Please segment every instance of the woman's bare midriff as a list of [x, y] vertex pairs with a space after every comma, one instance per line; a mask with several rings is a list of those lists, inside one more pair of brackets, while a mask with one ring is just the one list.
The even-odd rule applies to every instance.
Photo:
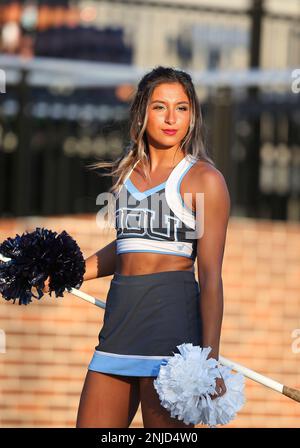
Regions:
[[185, 257], [170, 255], [158, 255], [154, 253], [126, 253], [117, 255], [116, 272], [122, 275], [140, 275], [168, 271], [184, 270], [194, 272], [194, 262], [192, 259]]

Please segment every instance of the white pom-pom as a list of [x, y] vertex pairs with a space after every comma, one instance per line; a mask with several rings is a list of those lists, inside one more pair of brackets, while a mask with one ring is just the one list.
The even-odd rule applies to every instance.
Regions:
[[[206, 359], [212, 347], [200, 348], [189, 343], [177, 346], [180, 352], [175, 354], [168, 360], [166, 364], [161, 364], [159, 374], [154, 382], [154, 386], [160, 398], [162, 406], [169, 410], [172, 416], [184, 421], [185, 424], [207, 424], [212, 428], [219, 424], [226, 424], [234, 418], [245, 402], [244, 393], [244, 376], [240, 373], [232, 374], [230, 368], [225, 366], [219, 365], [217, 360], [213, 358]], [[215, 398], [213, 401], [209, 395], [215, 395], [216, 379], [221, 377], [222, 375], [226, 388], [226, 393], [222, 396]]]
[[240, 373], [232, 374], [230, 368], [226, 366], [219, 366], [219, 369], [224, 381], [226, 388], [225, 394], [212, 400], [209, 396], [208, 402], [208, 406], [205, 407], [201, 416], [201, 423], [207, 424], [211, 427], [214, 427], [219, 424], [223, 425], [228, 423], [236, 417], [236, 413], [242, 408], [245, 403], [244, 386], [245, 388], [245, 377]]
[[158, 377], [154, 381], [154, 386], [159, 395], [162, 406], [169, 410], [172, 417], [176, 417], [181, 420], [186, 424], [192, 423], [197, 424], [201, 418], [203, 405], [200, 403], [210, 395], [215, 393], [216, 377], [221, 377], [217, 366], [218, 362], [215, 358], [206, 359], [212, 347], [200, 348], [189, 343], [177, 346], [180, 354], [176, 353], [166, 364], [161, 365]]

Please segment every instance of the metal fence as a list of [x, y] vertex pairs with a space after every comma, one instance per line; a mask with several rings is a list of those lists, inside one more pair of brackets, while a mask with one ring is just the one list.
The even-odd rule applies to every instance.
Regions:
[[[49, 89], [38, 86], [29, 86], [24, 76], [17, 84], [9, 88], [1, 105], [0, 146], [0, 204], [1, 216], [20, 216], [38, 214], [88, 213], [97, 211], [96, 198], [99, 193], [108, 190], [110, 179], [86, 168], [88, 164], [99, 158], [111, 160], [121, 154], [128, 141], [128, 104], [117, 99], [115, 87], [99, 87], [91, 89], [77, 88], [67, 94], [49, 92]], [[278, 81], [261, 73], [257, 79], [254, 72], [249, 72], [247, 76], [243, 75], [244, 86], [239, 82], [238, 75], [228, 74], [227, 78], [221, 73], [213, 79], [202, 73], [202, 80], [195, 75], [195, 80], [203, 85], [206, 81], [208, 94], [202, 103], [206, 132], [206, 144], [228, 184], [232, 200], [232, 213], [237, 215], [276, 219], [300, 219], [300, 106], [299, 95], [287, 88], [292, 79], [288, 71], [282, 79], [287, 87], [280, 93], [262, 91], [254, 97], [248, 96], [249, 84], [257, 84], [259, 79], [269, 86], [271, 78], [276, 85]]]
[[[129, 103], [118, 96], [117, 87], [136, 83], [145, 71], [137, 62], [143, 62], [146, 55], [150, 64], [166, 61], [165, 65], [177, 62], [191, 73], [200, 96], [207, 133], [207, 146], [229, 186], [232, 202], [232, 214], [244, 216], [288, 220], [300, 220], [300, 135], [300, 88], [292, 91], [293, 73], [300, 62], [300, 39], [299, 18], [290, 14], [279, 14], [263, 9], [264, 1], [252, 0], [247, 10], [203, 6], [195, 2], [127, 0], [101, 1], [94, 3], [99, 10], [99, 24], [124, 28], [130, 54], [130, 42], [133, 46], [132, 64], [112, 64], [38, 57], [26, 62], [15, 57], [0, 57], [0, 66], [7, 74], [6, 94], [0, 94], [0, 216], [20, 216], [37, 214], [92, 213], [97, 211], [96, 196], [110, 186], [109, 179], [85, 168], [98, 157], [111, 160], [121, 154], [128, 141], [128, 115]], [[156, 25], [144, 31], [143, 24], [150, 10]], [[163, 20], [167, 11], [173, 28], [158, 26]], [[221, 66], [231, 66], [242, 50], [239, 66], [227, 71]], [[285, 47], [274, 51], [274, 42], [281, 42], [280, 35]], [[261, 65], [274, 66], [274, 70], [260, 69]], [[147, 51], [149, 44], [158, 52]], [[104, 14], [106, 6], [111, 14]]]

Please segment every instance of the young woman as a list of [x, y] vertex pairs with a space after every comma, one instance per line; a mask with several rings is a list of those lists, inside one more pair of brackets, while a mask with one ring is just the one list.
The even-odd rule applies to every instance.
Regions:
[[[125, 155], [114, 163], [97, 163], [97, 167], [114, 166], [111, 174], [116, 181], [111, 189], [116, 199], [116, 239], [86, 260], [86, 271], [84, 280], [113, 275], [108, 293], [103, 326], [98, 336], [99, 341], [89, 365], [80, 400], [76, 427], [125, 428], [130, 426], [140, 403], [144, 428], [194, 428], [173, 417], [161, 404], [153, 383], [159, 372], [160, 363], [179, 352], [176, 345], [187, 343], [213, 348], [209, 356], [218, 359], [223, 307], [223, 295], [221, 269], [230, 209], [230, 199], [224, 178], [214, 165], [203, 145], [201, 110], [191, 78], [186, 72], [160, 66], [145, 75], [140, 81], [131, 106], [131, 143]], [[215, 398], [227, 392], [221, 377], [217, 381]], [[197, 256], [199, 285], [195, 278], [194, 263]], [[201, 222], [202, 229], [196, 239], [193, 232]]]

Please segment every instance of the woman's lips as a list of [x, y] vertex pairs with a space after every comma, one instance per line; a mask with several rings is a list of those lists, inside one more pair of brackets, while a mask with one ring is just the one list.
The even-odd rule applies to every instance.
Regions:
[[163, 130], [164, 133], [168, 135], [172, 135], [176, 134], [177, 130]]

